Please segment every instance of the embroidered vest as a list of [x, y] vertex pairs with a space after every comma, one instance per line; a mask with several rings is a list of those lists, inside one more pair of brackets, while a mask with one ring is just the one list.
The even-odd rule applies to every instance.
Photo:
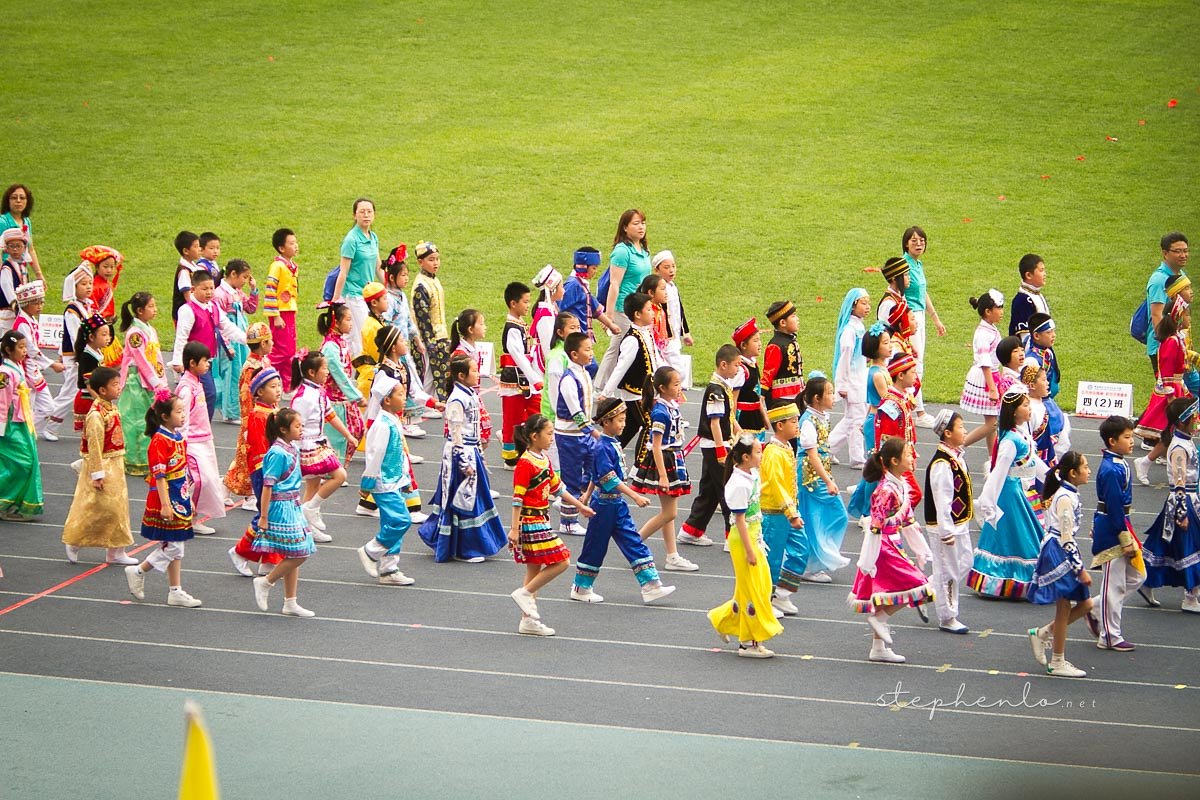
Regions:
[[[800, 421], [802, 426], [805, 420], [812, 421], [817, 433], [817, 454], [827, 473], [831, 473], [832, 461], [831, 455], [827, 445], [829, 434], [828, 420], [814, 413], [810, 410], [806, 410]], [[820, 477], [810, 464], [806, 454], [800, 453], [798, 457], [802, 463], [800, 485], [808, 491], [814, 491], [816, 482]]]
[[447, 326], [445, 320], [445, 310], [444, 291], [442, 285], [437, 277], [427, 275], [420, 271], [414, 283], [414, 294], [419, 289], [423, 289], [429, 299], [429, 322], [437, 339], [449, 339]]
[[755, 431], [764, 430], [766, 426], [761, 410], [761, 389], [760, 385], [761, 375], [757, 360], [749, 360], [743, 357], [741, 364], [744, 374], [744, 382], [738, 391], [736, 403], [739, 425], [747, 431]]
[[722, 403], [722, 414], [719, 420], [719, 427], [723, 441], [728, 441], [731, 436], [731, 410], [732, 406], [731, 391], [723, 381], [712, 380], [707, 386], [700, 404], [700, 414], [696, 432], [699, 437], [708, 441], [712, 441], [711, 423], [708, 413], [708, 403], [713, 402]]
[[926, 471], [924, 501], [926, 525], [934, 525], [938, 523], [930, 478], [933, 466], [940, 461], [947, 463], [951, 471], [954, 489], [951, 502], [951, 516], [954, 524], [964, 524], [973, 518], [972, 484], [969, 472], [963, 469], [958, 459], [941, 447], [939, 447], [932, 458]]
[[651, 334], [647, 331], [642, 331], [635, 327], [631, 327], [625, 334], [625, 338], [633, 338], [638, 342], [639, 351], [633, 362], [621, 378], [618, 387], [626, 391], [638, 394], [642, 393], [646, 379], [651, 377], [653, 361], [650, 348], [657, 346], [650, 340]]
[[219, 327], [219, 317], [220, 313], [215, 303], [210, 302], [210, 308], [206, 309], [193, 300], [189, 300], [186, 304], [191, 308], [195, 317], [195, 321], [189, 335], [189, 341], [195, 341], [203, 344], [209, 349], [211, 358], [215, 359], [217, 355], [217, 339]]
[[[107, 401], [97, 400], [89, 413], [99, 414], [104, 424], [104, 433], [102, 443], [102, 455], [111, 456], [124, 454], [125, 448], [125, 443], [119, 414], [114, 406]], [[81, 439], [80, 452], [82, 456], [87, 457], [89, 450], [88, 436], [84, 434]]]
[[507, 350], [510, 331], [514, 330], [519, 331], [527, 359], [531, 358], [532, 342], [529, 332], [524, 324], [507, 319], [502, 330], [503, 353], [500, 358], [500, 384], [507, 387], [517, 386], [524, 390], [531, 388], [524, 372], [518, 367], [515, 359]]
[[769, 400], [778, 401], [790, 401], [797, 397], [803, 389], [803, 363], [795, 336], [776, 331], [767, 347], [776, 346], [781, 352], [781, 360], [778, 370], [771, 382]]

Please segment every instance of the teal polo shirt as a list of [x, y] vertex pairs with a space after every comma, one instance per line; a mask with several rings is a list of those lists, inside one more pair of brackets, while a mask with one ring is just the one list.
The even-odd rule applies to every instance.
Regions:
[[618, 290], [615, 311], [623, 314], [624, 301], [627, 296], [636, 292], [641, 283], [652, 271], [650, 254], [625, 242], [621, 242], [615, 246], [610, 256], [610, 266], [622, 267], [626, 270]]
[[909, 266], [909, 285], [905, 292], [905, 298], [910, 309], [914, 311], [922, 312], [926, 310], [927, 283], [922, 262], [912, 256], [906, 251], [903, 255]]
[[[1149, 314], [1149, 306], [1156, 303], [1164, 304], [1164, 314], [1168, 300], [1166, 289], [1166, 281], [1175, 273], [1162, 261], [1157, 269], [1151, 274], [1146, 287], [1146, 300]], [[1146, 351], [1148, 356], [1155, 356], [1158, 352], [1160, 344], [1155, 337], [1153, 329], [1150, 329], [1147, 336]]]
[[344, 238], [340, 251], [340, 257], [351, 259], [343, 289], [343, 297], [362, 297], [364, 288], [366, 284], [377, 279], [376, 271], [379, 258], [379, 244], [375, 232], [364, 233], [356, 224]]

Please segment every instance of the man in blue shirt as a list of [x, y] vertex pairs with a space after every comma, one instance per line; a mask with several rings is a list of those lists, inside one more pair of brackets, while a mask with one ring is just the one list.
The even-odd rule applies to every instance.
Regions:
[[1156, 376], [1158, 371], [1157, 356], [1160, 344], [1153, 334], [1162, 317], [1168, 301], [1166, 290], [1166, 281], [1173, 275], [1181, 273], [1187, 264], [1189, 256], [1188, 240], [1184, 234], [1179, 232], [1170, 232], [1161, 238], [1162, 262], [1149, 278], [1146, 288], [1146, 300], [1149, 312], [1150, 322], [1146, 345], [1146, 350]]

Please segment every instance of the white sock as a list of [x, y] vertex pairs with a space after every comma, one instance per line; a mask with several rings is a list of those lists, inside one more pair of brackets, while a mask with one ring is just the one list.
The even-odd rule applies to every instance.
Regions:
[[1054, 667], [1060, 666], [1064, 663], [1065, 659], [1065, 653], [1053, 653], [1049, 666]]
[[182, 591], [182, 589], [181, 585], [176, 585], [174, 586], [170, 586], [169, 589], [170, 592], [178, 592]]
[[305, 503], [304, 506], [315, 510], [319, 510], [321, 505], [325, 500], [318, 493], [310, 500]]

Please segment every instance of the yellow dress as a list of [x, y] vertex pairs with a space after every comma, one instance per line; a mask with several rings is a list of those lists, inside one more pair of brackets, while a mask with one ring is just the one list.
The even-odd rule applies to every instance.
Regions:
[[[124, 461], [125, 447], [119, 412], [110, 402], [97, 398], [85, 419], [81, 450], [84, 464], [79, 474], [75, 493], [62, 535], [62, 543], [76, 547], [118, 548], [133, 545]], [[103, 475], [103, 489], [97, 490], [92, 484], [93, 478]]]
[[709, 611], [707, 616], [717, 633], [734, 638], [743, 643], [766, 641], [782, 632], [784, 627], [776, 619], [771, 603], [772, 587], [769, 567], [761, 543], [761, 527], [760, 484], [758, 476], [736, 469], [726, 486], [726, 502], [732, 514], [744, 512], [750, 540], [757, 562], [752, 568], [749, 564], [740, 534], [734, 526], [728, 539], [735, 577], [734, 595], [731, 600]]

